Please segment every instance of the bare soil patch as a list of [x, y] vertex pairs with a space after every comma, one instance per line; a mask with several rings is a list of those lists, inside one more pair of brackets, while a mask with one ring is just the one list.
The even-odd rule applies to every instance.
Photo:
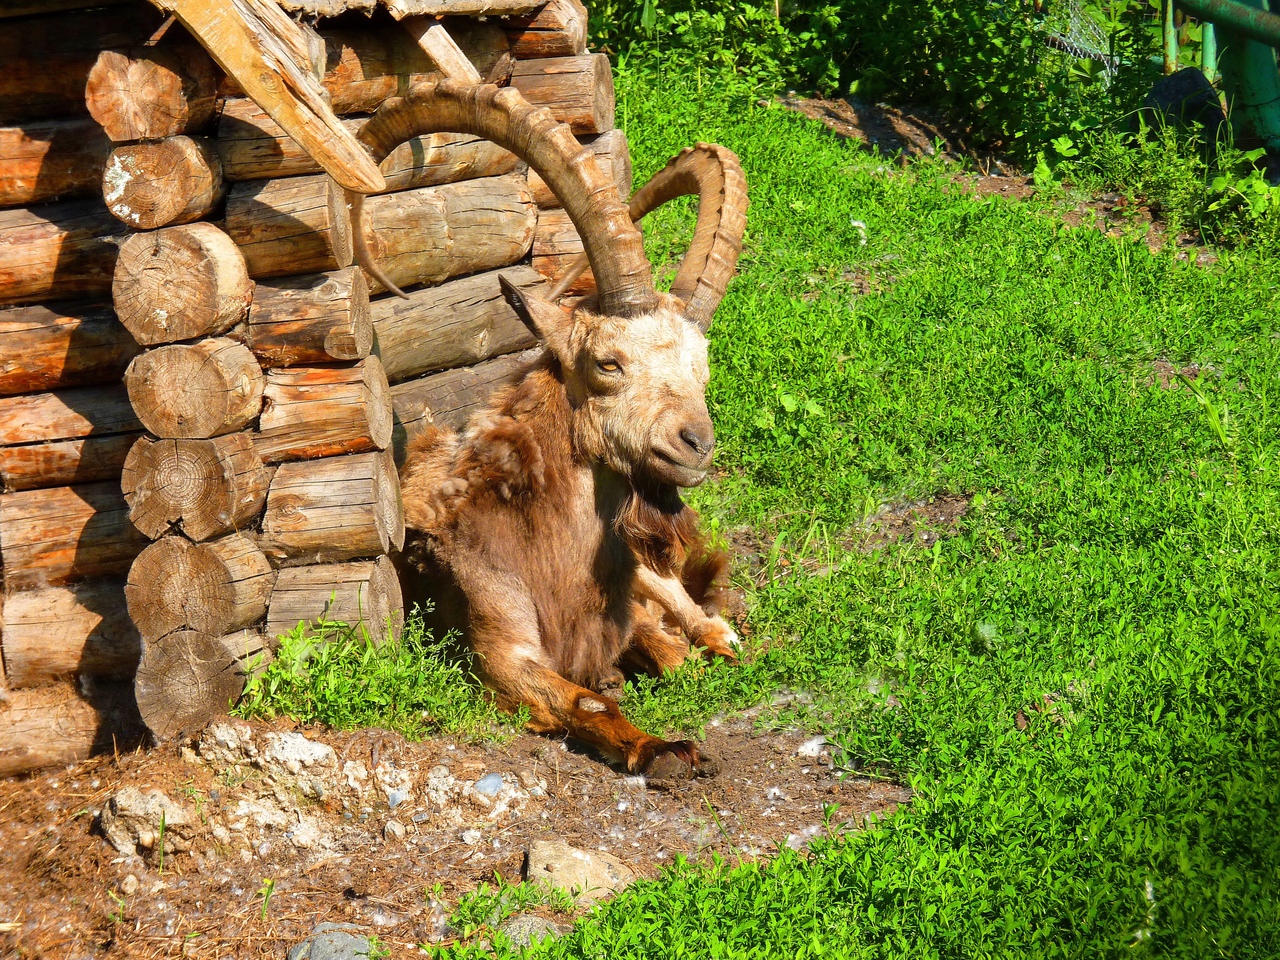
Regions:
[[856, 549], [867, 552], [896, 543], [915, 543], [928, 547], [939, 539], [957, 533], [961, 519], [967, 514], [972, 502], [971, 495], [944, 494], [897, 504], [887, 504], [861, 524], [860, 529], [846, 539], [845, 549]]
[[[527, 845], [537, 839], [558, 839], [585, 850], [611, 852], [642, 877], [651, 877], [681, 854], [702, 863], [717, 853], [731, 861], [768, 856], [784, 843], [800, 849], [825, 830], [859, 829], [870, 815], [885, 816], [910, 797], [907, 789], [889, 782], [836, 775], [824, 743], [801, 732], [763, 733], [755, 728], [755, 711], [709, 724], [704, 749], [720, 760], [720, 775], [655, 789], [642, 778], [628, 777], [561, 741], [522, 734], [502, 748], [438, 739], [415, 743], [383, 731], [341, 732], [221, 720], [197, 740], [0, 783], [0, 954], [21, 957], [280, 957], [321, 921], [351, 922], [379, 938], [397, 956], [456, 935], [431, 891], [448, 903], [494, 878], [519, 879]], [[169, 829], [170, 841], [161, 864], [159, 831], [142, 830], [144, 845], [119, 853], [101, 832], [100, 812], [127, 787], [161, 790], [191, 821]], [[839, 812], [824, 825], [824, 805], [836, 803]], [[263, 888], [269, 880], [273, 887], [264, 917]]]

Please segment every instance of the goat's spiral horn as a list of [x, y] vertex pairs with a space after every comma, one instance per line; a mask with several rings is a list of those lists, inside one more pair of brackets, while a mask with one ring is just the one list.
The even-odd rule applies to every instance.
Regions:
[[[357, 135], [379, 164], [395, 147], [415, 137], [438, 132], [464, 133], [483, 137], [511, 151], [535, 169], [557, 195], [582, 238], [598, 288], [601, 312], [617, 316], [633, 316], [653, 308], [658, 301], [639, 230], [634, 226], [613, 182], [604, 176], [591, 152], [581, 147], [566, 124], [558, 122], [547, 109], [532, 106], [516, 90], [488, 84], [470, 85], [448, 79], [413, 86], [404, 97], [387, 100], [363, 126]], [[395, 288], [378, 269], [369, 249], [362, 210], [363, 195], [347, 192], [352, 213], [357, 259], [361, 266], [391, 290]]]
[[[706, 331], [726, 291], [741, 250], [748, 202], [744, 175], [737, 156], [720, 145], [700, 143], [695, 147], [684, 149], [632, 197], [628, 210], [633, 222], [638, 220], [675, 197], [697, 194], [700, 200], [694, 236], [680, 266], [670, 292], [685, 302], [685, 315]], [[549, 296], [554, 301], [585, 271], [589, 260], [584, 256], [573, 262], [557, 280]]]

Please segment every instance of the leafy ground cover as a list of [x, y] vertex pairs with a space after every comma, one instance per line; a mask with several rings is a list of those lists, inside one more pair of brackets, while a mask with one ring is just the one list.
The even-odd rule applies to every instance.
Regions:
[[[748, 526], [765, 544], [763, 586], [750, 592], [755, 655], [750, 665], [686, 673], [633, 691], [629, 713], [649, 727], [693, 728], [717, 711], [745, 706], [786, 685], [814, 696], [779, 719], [825, 731], [841, 746], [846, 769], [891, 772], [911, 783], [914, 803], [879, 827], [801, 855], [707, 871], [681, 869], [634, 887], [539, 953], [559, 957], [737, 956], [970, 957], [1268, 957], [1280, 954], [1280, 636], [1280, 450], [1277, 264], [1252, 253], [1223, 254], [1213, 268], [1195, 267], [1131, 241], [1066, 227], [1038, 206], [966, 195], [943, 164], [883, 165], [793, 114], [623, 72], [619, 106], [642, 175], [689, 141], [718, 140], [740, 153], [753, 191], [747, 253], [714, 328], [712, 402], [724, 475], [695, 497], [707, 520], [727, 537]], [[945, 494], [972, 498], [957, 535], [863, 551], [860, 524], [882, 505]], [[662, 210], [647, 231], [655, 262], [677, 253], [692, 212]]]
[[[806, 691], [773, 720], [827, 733], [849, 774], [899, 777], [915, 791], [910, 806], [872, 829], [764, 862], [672, 871], [635, 886], [535, 954], [557, 957], [1275, 957], [1280, 949], [1280, 589], [1280, 382], [1279, 265], [1254, 251], [1223, 252], [1211, 268], [1059, 221], [1048, 204], [969, 195], [945, 163], [885, 164], [793, 114], [678, 77], [621, 71], [619, 113], [631, 139], [639, 182], [687, 142], [715, 139], [740, 153], [753, 194], [746, 252], [712, 334], [712, 402], [723, 474], [694, 497], [709, 524], [727, 539], [757, 543], [760, 567], [749, 583], [752, 658], [746, 665], [687, 671], [629, 692], [628, 715], [650, 729], [695, 729], [716, 713], [756, 704], [783, 687]], [[867, 517], [910, 514], [903, 504], [932, 498], [953, 505], [954, 534], [887, 544], [866, 531]], [[691, 208], [662, 209], [646, 229], [654, 263], [670, 263], [692, 227]], [[443, 694], [418, 693], [445, 725], [481, 721]], [[413, 683], [458, 683], [444, 669]], [[474, 942], [453, 953], [489, 955]]]

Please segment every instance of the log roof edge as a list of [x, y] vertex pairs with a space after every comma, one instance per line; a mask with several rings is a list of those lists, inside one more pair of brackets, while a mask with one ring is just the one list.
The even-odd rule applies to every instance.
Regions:
[[[327, 18], [354, 11], [370, 14], [379, 6], [383, 6], [397, 19], [419, 15], [440, 16], [500, 17], [528, 15], [545, 6], [547, 0], [277, 0], [279, 6], [288, 13]], [[123, 5], [131, 0], [0, 0], [0, 20], [23, 16], [44, 15]]]

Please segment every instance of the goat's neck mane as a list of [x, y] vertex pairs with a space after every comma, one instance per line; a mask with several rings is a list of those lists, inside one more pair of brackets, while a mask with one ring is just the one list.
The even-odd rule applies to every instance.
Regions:
[[[621, 477], [628, 491], [613, 520], [613, 530], [645, 565], [664, 576], [678, 575], [692, 546], [699, 542], [698, 517], [681, 500], [678, 488], [672, 484]], [[524, 402], [515, 405], [530, 410], [537, 405], [551, 415], [547, 419], [560, 429], [564, 429], [576, 460], [583, 466], [604, 465], [581, 441], [577, 421], [578, 412], [567, 393], [564, 374], [560, 362], [548, 351], [528, 371], [520, 387]]]
[[676, 576], [683, 566], [690, 547], [696, 543], [698, 536], [697, 515], [685, 506], [675, 485], [660, 483], [639, 485], [632, 482], [630, 493], [615, 518], [614, 530], [643, 564], [663, 576]]

